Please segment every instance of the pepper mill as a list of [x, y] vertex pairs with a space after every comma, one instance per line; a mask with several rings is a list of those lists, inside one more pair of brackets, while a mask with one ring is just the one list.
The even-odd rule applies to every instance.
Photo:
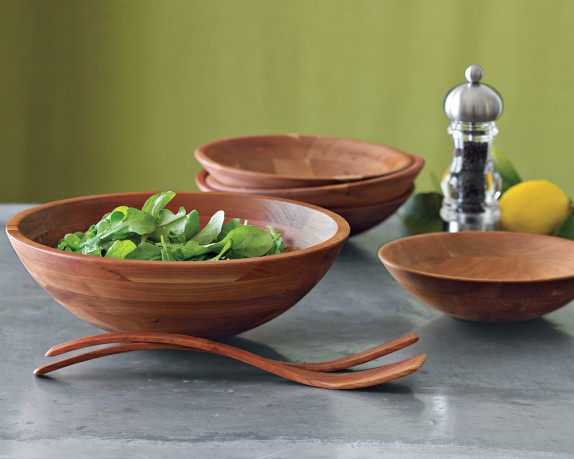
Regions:
[[446, 223], [446, 229], [450, 232], [469, 230], [494, 230], [500, 215], [497, 202], [501, 189], [501, 180], [499, 175], [494, 169], [490, 153], [494, 137], [499, 133], [495, 122], [503, 112], [503, 102], [499, 93], [493, 88], [481, 82], [483, 71], [478, 65], [471, 65], [466, 69], [465, 74], [467, 82], [456, 86], [447, 93], [444, 104], [444, 110], [451, 123], [448, 129], [454, 143], [454, 150], [449, 172], [442, 180], [441, 187], [444, 196], [440, 216]]

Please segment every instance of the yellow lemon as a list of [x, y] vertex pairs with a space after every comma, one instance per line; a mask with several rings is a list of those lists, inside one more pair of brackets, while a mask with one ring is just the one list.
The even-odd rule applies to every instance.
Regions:
[[499, 202], [499, 208], [501, 213], [500, 228], [507, 231], [542, 234], [551, 234], [566, 217], [569, 210], [569, 199], [559, 187], [547, 180], [533, 180], [519, 183], [508, 189], [502, 196]]

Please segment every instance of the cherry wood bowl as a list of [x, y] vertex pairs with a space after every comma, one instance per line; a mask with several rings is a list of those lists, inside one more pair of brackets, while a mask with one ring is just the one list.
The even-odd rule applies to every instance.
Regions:
[[393, 241], [380, 248], [378, 255], [383, 264], [402, 287], [423, 302], [448, 315], [461, 319], [484, 322], [508, 322], [528, 320], [544, 315], [561, 307], [574, 299], [574, 241], [543, 235], [503, 232], [478, 232], [470, 231], [457, 233], [434, 233], [409, 237]]
[[90, 196], [65, 200], [38, 206], [17, 214], [7, 224], [6, 230], [10, 241], [19, 258], [34, 278], [57, 302], [82, 319], [99, 328], [110, 331], [153, 331], [179, 333], [214, 339], [235, 335], [267, 322], [290, 308], [312, 289], [332, 265], [349, 235], [349, 226], [343, 218], [329, 211], [301, 203], [266, 197], [234, 194], [178, 192], [168, 207], [175, 211], [182, 205], [188, 212], [197, 208], [203, 226], [216, 210], [224, 209], [227, 219], [237, 217], [259, 226], [271, 225], [274, 229], [282, 231], [287, 251], [277, 255], [248, 259], [190, 262], [170, 262], [108, 259], [60, 251], [53, 247], [64, 234], [86, 229], [119, 204], [140, 208], [152, 192]]
[[359, 180], [392, 174], [409, 166], [413, 160], [410, 155], [384, 145], [357, 140], [318, 136], [296, 135], [261, 135], [218, 140], [198, 147], [194, 156], [208, 172], [219, 182], [224, 185], [245, 188], [258, 188], [267, 189], [318, 186]]
[[347, 208], [357, 206], [375, 205], [384, 201], [389, 201], [405, 194], [412, 186], [416, 177], [424, 165], [424, 159], [411, 154], [413, 161], [411, 165], [400, 171], [386, 176], [346, 183], [311, 187], [276, 189], [242, 188], [223, 185], [215, 179], [204, 169], [200, 170], [195, 181], [200, 190], [206, 191], [233, 192], [272, 196], [299, 201], [327, 208]]
[[329, 209], [343, 217], [349, 223], [351, 230], [350, 236], [354, 236], [368, 230], [381, 223], [397, 211], [398, 208], [410, 197], [414, 190], [413, 185], [406, 193], [392, 200], [365, 206], [357, 206], [345, 208], [335, 208]]

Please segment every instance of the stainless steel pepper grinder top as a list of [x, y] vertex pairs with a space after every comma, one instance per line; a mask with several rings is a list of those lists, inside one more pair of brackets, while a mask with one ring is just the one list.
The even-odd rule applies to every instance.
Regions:
[[465, 76], [468, 82], [456, 86], [447, 93], [444, 104], [444, 110], [451, 123], [448, 129], [454, 143], [454, 150], [449, 172], [444, 177], [441, 183], [441, 188], [444, 196], [440, 215], [445, 222], [449, 232], [468, 230], [493, 230], [500, 216], [497, 199], [500, 195], [501, 179], [494, 169], [490, 153], [494, 137], [499, 133], [495, 122], [503, 112], [503, 99], [495, 89], [481, 82], [483, 71], [478, 65], [471, 65], [466, 69]]

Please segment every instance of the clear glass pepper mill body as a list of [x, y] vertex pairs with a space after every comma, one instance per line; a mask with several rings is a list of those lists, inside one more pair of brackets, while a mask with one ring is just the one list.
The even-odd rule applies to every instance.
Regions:
[[448, 129], [454, 143], [454, 150], [449, 172], [442, 180], [441, 185], [444, 198], [440, 213], [441, 217], [447, 224], [447, 230], [451, 232], [467, 230], [493, 230], [500, 216], [497, 200], [500, 195], [501, 185], [501, 180], [499, 175], [494, 169], [490, 153], [494, 137], [499, 133], [494, 121], [475, 123], [453, 121]]

